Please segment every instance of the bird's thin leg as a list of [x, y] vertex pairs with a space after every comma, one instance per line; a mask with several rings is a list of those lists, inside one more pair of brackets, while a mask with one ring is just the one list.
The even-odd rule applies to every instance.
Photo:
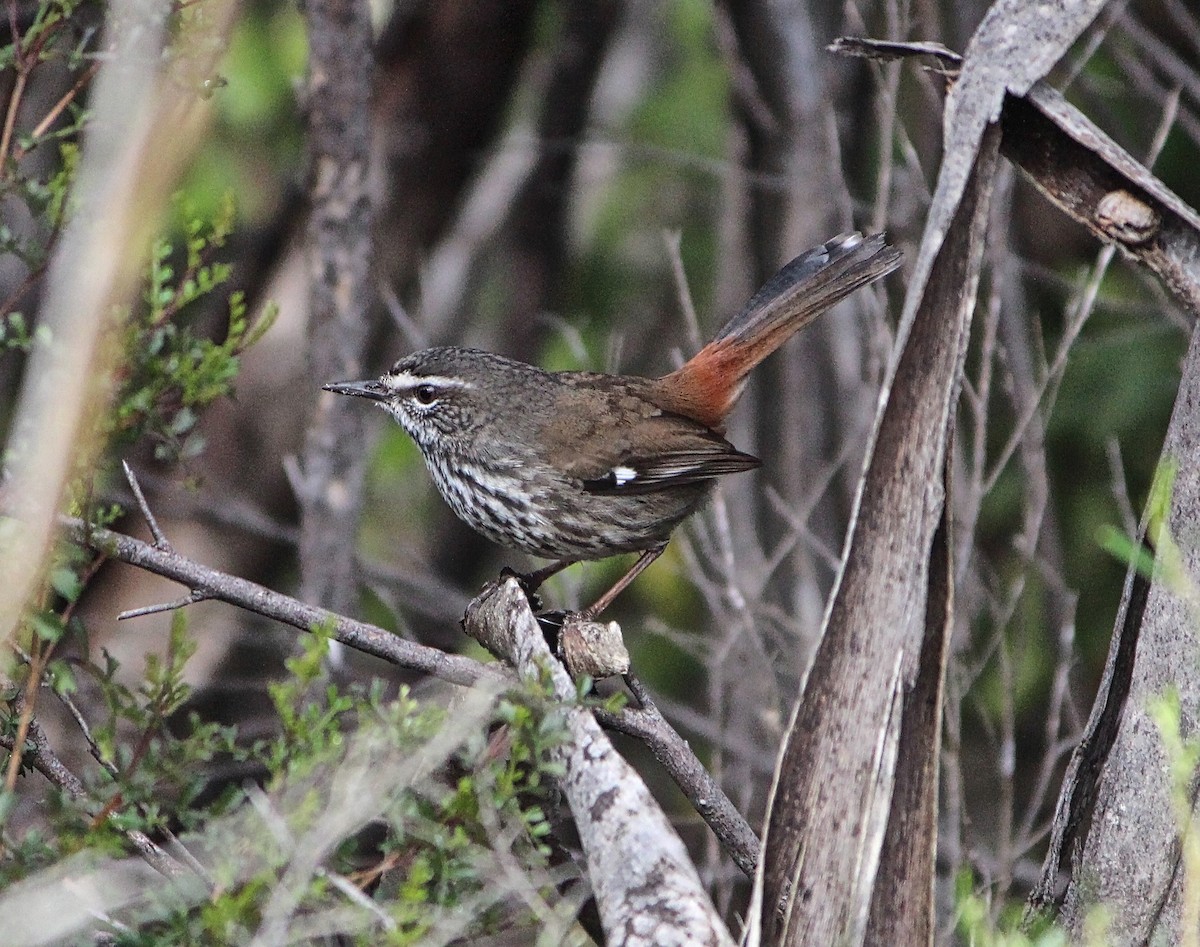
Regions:
[[531, 594], [536, 592], [545, 581], [581, 560], [563, 559], [551, 563], [530, 573], [516, 575], [527, 593]]
[[603, 595], [589, 607], [578, 613], [581, 619], [585, 621], [590, 621], [609, 607], [618, 595], [665, 551], [668, 543], [664, 542], [641, 553], [638, 559], [626, 574], [619, 580]]

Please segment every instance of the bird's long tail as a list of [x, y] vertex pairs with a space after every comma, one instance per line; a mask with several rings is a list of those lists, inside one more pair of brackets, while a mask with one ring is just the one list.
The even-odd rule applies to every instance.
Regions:
[[862, 286], [870, 284], [899, 267], [902, 253], [886, 243], [883, 233], [865, 237], [856, 232], [838, 236], [790, 261], [756, 293], [743, 310], [727, 322], [714, 339], [678, 370], [658, 380], [666, 406], [719, 431], [739, 396], [749, 372], [816, 316]]

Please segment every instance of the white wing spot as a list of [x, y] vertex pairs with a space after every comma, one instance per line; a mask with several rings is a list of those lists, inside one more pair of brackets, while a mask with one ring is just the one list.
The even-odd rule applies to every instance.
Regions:
[[611, 472], [615, 482], [616, 486], [620, 487], [634, 480], [637, 476], [637, 472], [632, 468], [624, 466], [615, 466]]

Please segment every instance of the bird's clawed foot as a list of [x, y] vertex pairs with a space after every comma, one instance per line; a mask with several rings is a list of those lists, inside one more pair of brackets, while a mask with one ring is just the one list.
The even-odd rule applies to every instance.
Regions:
[[560, 560], [529, 573], [521, 573], [505, 566], [501, 571], [500, 582], [510, 577], [516, 579], [529, 600], [531, 608], [535, 613], [542, 609], [543, 603], [537, 592], [541, 585], [553, 576], [574, 564], [579, 560]]
[[498, 582], [502, 583], [509, 578], [515, 578], [528, 600], [532, 611], [538, 613], [543, 607], [541, 596], [537, 594], [537, 590], [541, 583], [536, 580], [536, 573], [521, 573], [506, 566], [501, 570]]
[[586, 675], [595, 678], [626, 674], [629, 668], [629, 657], [624, 645], [619, 625], [615, 622], [602, 623], [596, 620], [625, 588], [664, 552], [665, 542], [643, 552], [625, 575], [589, 607], [575, 612], [559, 610], [542, 611], [543, 603], [537, 591], [546, 580], [574, 563], [574, 560], [561, 560], [525, 575], [507, 567], [502, 569], [498, 582], [515, 578], [526, 596], [548, 643], [575, 677]]
[[[583, 622], [592, 622], [607, 609], [622, 591], [664, 552], [668, 543], [664, 542], [642, 552], [628, 572], [605, 593], [590, 606], [572, 614]], [[579, 560], [560, 560], [529, 573], [520, 573], [508, 567], [502, 569], [499, 579], [500, 583], [509, 578], [516, 578], [529, 601], [532, 610], [536, 613], [542, 611], [543, 603], [537, 591], [544, 582]]]

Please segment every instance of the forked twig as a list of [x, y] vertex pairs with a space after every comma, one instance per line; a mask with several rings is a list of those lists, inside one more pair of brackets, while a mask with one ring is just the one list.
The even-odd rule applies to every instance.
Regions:
[[132, 468], [127, 461], [122, 460], [122, 467], [129, 485], [140, 510], [154, 538], [154, 547], [167, 552], [173, 551], [171, 546], [150, 508], [135, 474]]
[[192, 604], [210, 599], [212, 596], [205, 592], [194, 588], [189, 594], [179, 599], [122, 611], [117, 617], [119, 621], [180, 609]]

